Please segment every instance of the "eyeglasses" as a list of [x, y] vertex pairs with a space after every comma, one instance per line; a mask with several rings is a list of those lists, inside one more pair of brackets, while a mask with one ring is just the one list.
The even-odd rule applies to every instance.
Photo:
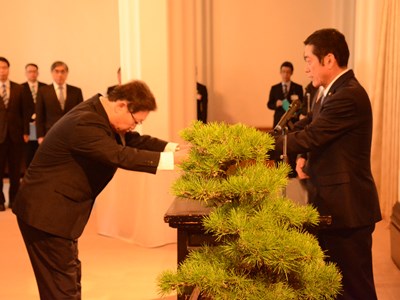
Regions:
[[131, 115], [134, 121], [135, 125], [141, 125], [142, 123], [142, 121], [137, 121], [137, 120], [134, 116], [132, 112], [130, 112]]

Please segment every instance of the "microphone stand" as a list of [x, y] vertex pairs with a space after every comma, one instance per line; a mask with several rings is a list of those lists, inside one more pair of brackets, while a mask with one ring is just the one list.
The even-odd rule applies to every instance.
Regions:
[[[289, 160], [287, 154], [287, 137], [288, 129], [287, 125], [282, 128], [281, 133], [283, 137], [283, 151], [281, 157], [282, 161], [287, 164], [289, 164]], [[283, 196], [287, 197], [286, 196], [286, 185], [283, 190]]]
[[[290, 119], [294, 116], [296, 112], [300, 107], [300, 102], [297, 95], [292, 95], [293, 99], [288, 111], [283, 115], [277, 125], [275, 126], [274, 131], [276, 132], [280, 131], [283, 137], [283, 150], [282, 154], [280, 158], [282, 159], [284, 163], [289, 164], [289, 160], [287, 154], [287, 136], [289, 128], [293, 126]], [[283, 192], [283, 195], [286, 196], [286, 186]]]

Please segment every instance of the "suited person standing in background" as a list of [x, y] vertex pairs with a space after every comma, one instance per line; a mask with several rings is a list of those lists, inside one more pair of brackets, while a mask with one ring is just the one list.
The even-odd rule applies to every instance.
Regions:
[[0, 57], [0, 211], [5, 211], [5, 197], [3, 191], [3, 180], [5, 176], [6, 166], [8, 167], [8, 176], [10, 181], [9, 194], [9, 206], [11, 209], [16, 194], [20, 186], [21, 170], [23, 158], [24, 143], [28, 142], [29, 136], [29, 105], [28, 100], [24, 98], [22, 86], [8, 79], [10, 63], [5, 57]]
[[[272, 86], [270, 91], [269, 98], [267, 105], [268, 108], [275, 111], [273, 121], [273, 129], [276, 126], [289, 107], [292, 102], [292, 98], [297, 97], [303, 104], [303, 88], [301, 85], [291, 81], [291, 77], [293, 74], [294, 68], [292, 62], [286, 61], [281, 64], [280, 73], [282, 81], [277, 84]], [[289, 178], [293, 178], [297, 177], [296, 166], [296, 155], [288, 155], [288, 159], [292, 170], [289, 174]], [[295, 116], [290, 120], [292, 124], [299, 120], [300, 109], [299, 114]]]
[[36, 105], [37, 95], [39, 88], [46, 85], [45, 83], [38, 81], [39, 69], [37, 65], [33, 63], [28, 63], [25, 67], [25, 73], [27, 81], [22, 84], [24, 96], [29, 102], [31, 111], [30, 115], [31, 115], [29, 131], [29, 140], [26, 145], [25, 154], [25, 167], [28, 167], [38, 147], [36, 132], [36, 111], [35, 107]]
[[119, 67], [117, 71], [117, 79], [118, 83], [117, 85], [109, 86], [107, 89], [107, 95], [109, 95], [112, 91], [113, 90], [118, 86], [121, 85], [121, 68]]
[[207, 87], [204, 85], [198, 82], [196, 82], [197, 96], [197, 120], [204, 122], [202, 123], [207, 123], [208, 102], [208, 94]]
[[[297, 95], [298, 99], [303, 103], [303, 88], [301, 85], [291, 81], [291, 77], [293, 74], [294, 68], [292, 62], [286, 61], [282, 63], [280, 69], [280, 73], [282, 81], [277, 84], [272, 86], [270, 91], [269, 98], [267, 105], [268, 108], [275, 111], [274, 115], [273, 124], [273, 129], [277, 125], [279, 121], [287, 110], [292, 101], [292, 96]], [[299, 116], [297, 116], [293, 121], [297, 121]]]
[[40, 144], [48, 131], [62, 116], [78, 104], [84, 101], [81, 89], [72, 85], [66, 84], [69, 70], [67, 65], [61, 61], [55, 61], [51, 67], [51, 73], [53, 80], [52, 84], [42, 87], [38, 90], [36, 108], [36, 126], [38, 143]]

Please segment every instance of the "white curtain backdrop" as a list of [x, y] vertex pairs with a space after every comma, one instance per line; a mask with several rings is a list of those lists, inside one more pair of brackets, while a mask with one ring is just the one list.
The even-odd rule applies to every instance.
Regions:
[[366, 88], [371, 98], [374, 118], [374, 129], [372, 147], [372, 161], [373, 173], [379, 190], [381, 209], [384, 219], [388, 220], [391, 216], [393, 205], [399, 200], [400, 140], [400, 33], [400, 0], [369, 0], [367, 1], [357, 1], [356, 17], [358, 21], [356, 25], [356, 61], [355, 68], [358, 76]]
[[[151, 113], [139, 130], [143, 134], [148, 134], [168, 141], [181, 142], [177, 136], [180, 130], [188, 126], [195, 117], [195, 101], [187, 101], [187, 99], [195, 99], [195, 81], [194, 2], [185, 0], [166, 1], [162, 0], [119, 0], [120, 22], [121, 74], [123, 82], [134, 79], [141, 79], [147, 83], [157, 99], [157, 111]], [[179, 169], [174, 171], [158, 171], [156, 175], [119, 170], [104, 191], [100, 194], [96, 203], [97, 222], [99, 234], [121, 239], [144, 247], [155, 247], [177, 242], [177, 232], [164, 222], [164, 215], [175, 198], [171, 192], [171, 185], [179, 175]]]

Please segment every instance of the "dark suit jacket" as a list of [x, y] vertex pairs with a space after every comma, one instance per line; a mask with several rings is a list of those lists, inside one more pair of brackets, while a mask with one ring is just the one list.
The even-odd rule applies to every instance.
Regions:
[[[288, 133], [288, 153], [303, 153], [308, 152], [307, 171], [310, 177], [308, 181], [309, 202], [314, 205], [322, 216], [332, 216], [332, 228], [354, 228], [373, 224], [381, 219], [380, 209], [377, 192], [371, 172], [370, 159], [372, 132], [372, 114], [370, 101], [366, 92], [356, 79], [354, 73], [350, 70], [337, 79], [330, 89], [322, 104], [318, 103], [314, 106], [314, 110], [305, 118], [295, 124], [295, 132]], [[276, 140], [276, 151], [281, 154], [283, 142], [281, 136]]]
[[[282, 82], [272, 86], [270, 91], [269, 98], [267, 105], [268, 108], [275, 111], [274, 115], [273, 128], [275, 127], [283, 115], [284, 115], [285, 111], [282, 106], [278, 107], [276, 105], [277, 100], [284, 100], [284, 96], [282, 86]], [[297, 95], [300, 101], [303, 103], [303, 90], [302, 86], [292, 81], [291, 80], [290, 88], [288, 92], [287, 100], [291, 103], [291, 99], [290, 99], [292, 95]], [[293, 118], [293, 122], [297, 121], [299, 118], [297, 116]]]
[[4, 142], [7, 135], [7, 133], [13, 143], [23, 143], [23, 135], [25, 134], [29, 135], [29, 117], [30, 119], [29, 110], [29, 101], [24, 98], [22, 86], [14, 82], [10, 81], [10, 92], [8, 106], [6, 109], [2, 98], [0, 96], [0, 143]]
[[197, 120], [199, 120], [203, 122], [203, 123], [207, 123], [207, 119], [208, 101], [208, 94], [206, 86], [198, 82], [196, 83], [197, 93]]
[[51, 84], [43, 87], [39, 88], [37, 96], [36, 111], [36, 121], [37, 137], [44, 137], [52, 126], [66, 113], [79, 103], [83, 102], [83, 98], [81, 89], [67, 84], [67, 98], [66, 98], [64, 110], [63, 111], [60, 104], [55, 90], [53, 84]]
[[[35, 105], [34, 100], [32, 96], [32, 94], [29, 83], [27, 82], [25, 82], [21, 84], [23, 88], [24, 98], [28, 100], [30, 112], [30, 115], [31, 117], [34, 112], [35, 114]], [[41, 87], [48, 85], [42, 82], [38, 82], [38, 89]]]
[[129, 133], [125, 134], [126, 146], [122, 145], [120, 140], [111, 127], [106, 113], [99, 99], [99, 94], [80, 104], [64, 116], [49, 132], [37, 152], [24, 177], [14, 203], [13, 212], [24, 222], [40, 230], [68, 239], [75, 239], [80, 236], [89, 218], [95, 199], [111, 179], [118, 168], [151, 173], [156, 173], [160, 157], [160, 152], [164, 150], [167, 142], [145, 135], [141, 136], [137, 133]]

